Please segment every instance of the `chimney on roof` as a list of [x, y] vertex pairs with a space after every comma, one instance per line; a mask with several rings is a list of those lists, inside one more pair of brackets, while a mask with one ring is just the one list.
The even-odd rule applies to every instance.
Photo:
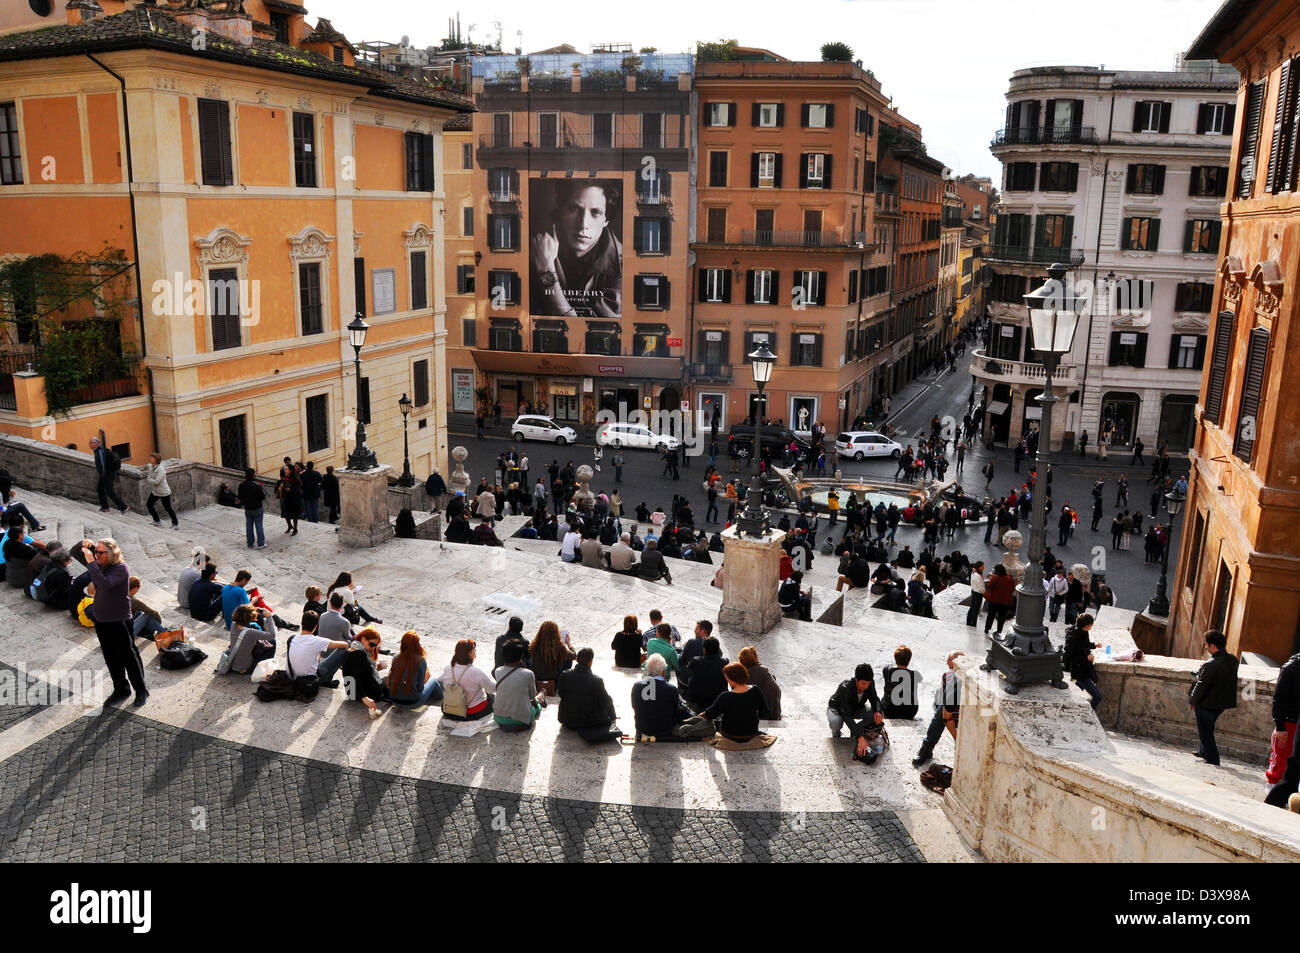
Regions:
[[67, 23], [74, 25], [89, 22], [103, 16], [104, 12], [97, 0], [70, 0], [66, 5]]
[[[251, 46], [253, 37], [253, 20], [244, 8], [243, 0], [223, 0], [210, 4], [206, 11], [198, 0], [190, 0], [195, 26], [218, 34], [242, 45]], [[188, 23], [188, 17], [178, 15], [177, 20]]]

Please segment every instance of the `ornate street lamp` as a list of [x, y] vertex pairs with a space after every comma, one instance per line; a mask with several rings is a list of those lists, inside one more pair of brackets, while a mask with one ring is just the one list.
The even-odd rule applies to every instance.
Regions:
[[1167, 578], [1169, 551], [1171, 547], [1173, 524], [1185, 501], [1184, 495], [1175, 490], [1164, 495], [1165, 508], [1170, 518], [1166, 530], [1166, 540], [1162, 560], [1161, 574], [1156, 594], [1148, 606], [1148, 614], [1157, 616], [1168, 617], [1170, 610], [1170, 604], [1167, 594]]
[[1021, 684], [1047, 680], [1056, 688], [1065, 688], [1059, 654], [1052, 646], [1044, 623], [1046, 600], [1043, 582], [1042, 560], [1045, 544], [1046, 472], [1053, 406], [1058, 400], [1052, 389], [1053, 375], [1061, 360], [1070, 351], [1086, 299], [1077, 296], [1065, 285], [1066, 267], [1058, 262], [1048, 268], [1048, 281], [1040, 288], [1024, 296], [1029, 313], [1035, 350], [1039, 353], [1046, 372], [1045, 388], [1039, 401], [1043, 406], [1036, 460], [1036, 474], [1032, 502], [1032, 520], [1026, 569], [1017, 593], [1016, 616], [1010, 633], [1001, 641], [993, 639], [983, 669], [1001, 671], [1006, 677], [1006, 691], [1016, 693]]
[[362, 417], [361, 362], [360, 356], [369, 328], [359, 311], [347, 328], [351, 345], [354, 349], [356, 370], [357, 410], [356, 444], [348, 459], [348, 470], [364, 470], [375, 469], [379, 465], [375, 454], [366, 444], [365, 426]]
[[399, 486], [409, 488], [415, 486], [415, 479], [410, 469], [409, 446], [408, 418], [413, 406], [413, 401], [404, 392], [399, 400], [399, 408], [403, 418], [404, 452], [404, 461], [403, 472], [398, 481]]
[[[750, 487], [746, 495], [746, 506], [737, 520], [737, 533], [762, 538], [767, 534], [769, 514], [763, 507], [763, 481], [760, 464], [756, 463]], [[759, 394], [758, 407], [760, 412], [755, 415], [754, 440], [751, 461], [761, 461], [762, 417], [765, 406], [763, 391], [771, 376], [776, 357], [764, 341], [757, 349], [748, 355], [751, 362], [753, 378]]]

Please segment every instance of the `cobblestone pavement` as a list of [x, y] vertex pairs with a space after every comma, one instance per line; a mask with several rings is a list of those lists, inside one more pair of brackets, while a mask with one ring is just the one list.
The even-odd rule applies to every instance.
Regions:
[[602, 804], [480, 790], [351, 769], [234, 744], [112, 710], [101, 716], [82, 718], [0, 763], [0, 861], [83, 862], [206, 861], [273, 862], [344, 861], [922, 861], [922, 856], [898, 817], [891, 811], [824, 814], [696, 812]]
[[[4, 731], [36, 713], [48, 704], [57, 702], [63, 696], [57, 686], [51, 690], [43, 685], [37, 685], [38, 680], [25, 673], [20, 674], [13, 666], [0, 663], [0, 715], [0, 731]], [[38, 698], [45, 704], [26, 704], [27, 699]]]

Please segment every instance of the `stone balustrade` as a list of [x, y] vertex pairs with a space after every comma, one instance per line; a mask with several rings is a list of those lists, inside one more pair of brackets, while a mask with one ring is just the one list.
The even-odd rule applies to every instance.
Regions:
[[[1034, 362], [1025, 362], [989, 357], [982, 348], [973, 352], [974, 358], [971, 364], [971, 373], [975, 376], [997, 382], [1016, 383], [1035, 382], [1039, 384], [1046, 384], [1046, 369], [1042, 364]], [[1056, 370], [1053, 376], [1054, 387], [1077, 387], [1079, 378], [1079, 365], [1062, 363]]]

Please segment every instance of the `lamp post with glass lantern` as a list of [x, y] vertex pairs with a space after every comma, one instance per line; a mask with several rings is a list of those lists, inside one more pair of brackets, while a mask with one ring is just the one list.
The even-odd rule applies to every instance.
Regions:
[[1061, 360], [1071, 349], [1085, 299], [1076, 296], [1065, 284], [1066, 267], [1057, 262], [1048, 268], [1048, 281], [1040, 288], [1024, 296], [1028, 307], [1035, 350], [1039, 352], [1046, 374], [1044, 391], [1039, 400], [1042, 405], [1041, 425], [1036, 458], [1036, 475], [1032, 503], [1032, 518], [1027, 563], [1021, 584], [1017, 590], [1016, 616], [1010, 633], [1001, 640], [993, 639], [983, 669], [1001, 671], [1006, 677], [1006, 691], [1016, 693], [1021, 684], [1048, 680], [1054, 687], [1064, 688], [1060, 656], [1051, 643], [1044, 623], [1046, 604], [1042, 565], [1045, 542], [1046, 495], [1046, 470], [1053, 406], [1059, 399], [1053, 392], [1052, 377]]
[[348, 459], [348, 470], [366, 470], [378, 468], [376, 453], [367, 446], [365, 428], [362, 412], [361, 363], [360, 355], [369, 328], [359, 311], [347, 328], [351, 345], [354, 349], [356, 373], [357, 411], [356, 441], [354, 449]]
[[408, 420], [414, 402], [404, 392], [399, 400], [399, 407], [403, 420], [404, 452], [404, 463], [402, 475], [398, 478], [398, 486], [409, 488], [415, 486], [415, 479], [410, 468]]
[[1167, 593], [1167, 578], [1169, 551], [1171, 547], [1173, 524], [1185, 500], [1185, 496], [1175, 490], [1164, 495], [1165, 509], [1169, 516], [1166, 532], [1166, 539], [1162, 558], [1161, 573], [1155, 597], [1148, 604], [1148, 614], [1157, 616], [1168, 617], [1170, 610], [1170, 604]]
[[762, 412], [765, 407], [763, 391], [771, 376], [776, 357], [764, 341], [757, 349], [749, 354], [753, 377], [759, 396], [758, 404], [759, 412], [755, 416], [755, 420], [751, 461], [757, 459], [750, 487], [746, 495], [745, 508], [737, 519], [737, 533], [762, 538], [767, 532], [769, 515], [763, 506], [763, 479], [761, 469]]

